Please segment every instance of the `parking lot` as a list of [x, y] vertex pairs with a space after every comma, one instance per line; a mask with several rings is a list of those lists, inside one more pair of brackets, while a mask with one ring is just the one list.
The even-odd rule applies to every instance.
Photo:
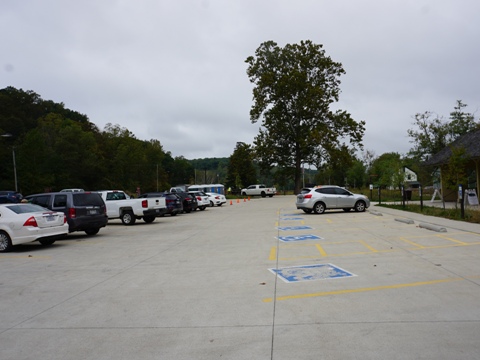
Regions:
[[306, 214], [296, 209], [293, 195], [242, 201], [189, 214], [159, 218], [150, 225], [141, 221], [132, 226], [124, 226], [119, 220], [111, 222], [95, 236], [74, 233], [50, 247], [33, 244], [18, 245], [12, 252], [0, 255], [0, 359], [220, 359], [479, 359], [480, 348], [480, 226], [371, 206], [365, 213], [329, 211], [322, 215]]

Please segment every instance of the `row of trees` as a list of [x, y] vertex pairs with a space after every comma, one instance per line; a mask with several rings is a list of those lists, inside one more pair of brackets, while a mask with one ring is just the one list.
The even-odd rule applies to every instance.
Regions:
[[[62, 103], [44, 100], [34, 92], [8, 87], [0, 91], [0, 135], [2, 135], [0, 150], [0, 189], [14, 190], [13, 175], [16, 169], [18, 184], [18, 190], [25, 194], [75, 187], [88, 189], [119, 188], [134, 192], [140, 187], [142, 191], [166, 190], [172, 184], [189, 183], [194, 176], [194, 167], [188, 160], [181, 157], [172, 157], [170, 152], [165, 151], [158, 140], [143, 141], [136, 138], [132, 132], [117, 125], [109, 124], [101, 131], [84, 115], [66, 108]], [[16, 168], [14, 169], [12, 155], [15, 151]]]
[[164, 190], [172, 185], [190, 183], [223, 183], [228, 187], [239, 188], [255, 183], [262, 182], [297, 191], [304, 185], [310, 183], [337, 184], [350, 187], [361, 187], [371, 183], [380, 186], [393, 186], [404, 165], [419, 173], [423, 183], [432, 183], [430, 173], [420, 164], [429, 156], [439, 151], [461, 135], [480, 126], [474, 115], [465, 111], [466, 105], [459, 100], [447, 120], [429, 111], [414, 115], [414, 127], [407, 132], [413, 146], [408, 154], [386, 153], [377, 157], [373, 151], [364, 151], [362, 142], [365, 130], [365, 121], [356, 121], [344, 110], [332, 110], [340, 95], [340, 76], [345, 74], [341, 64], [327, 56], [322, 46], [306, 41], [281, 47], [271, 40], [260, 45], [255, 54], [246, 59], [247, 75], [253, 85], [253, 104], [250, 111], [250, 122], [260, 122], [260, 130], [252, 145], [238, 142], [230, 158], [221, 158], [188, 160], [180, 156], [173, 158], [157, 139], [146, 141], [137, 139], [133, 133], [119, 125], [109, 124], [101, 131], [87, 116], [66, 108], [62, 103], [44, 100], [36, 93], [8, 87], [0, 91], [0, 175], [0, 189], [12, 189], [14, 168], [12, 153], [16, 154], [16, 170], [19, 190], [26, 194], [35, 192], [73, 187], [90, 189], [121, 188], [131, 192]]

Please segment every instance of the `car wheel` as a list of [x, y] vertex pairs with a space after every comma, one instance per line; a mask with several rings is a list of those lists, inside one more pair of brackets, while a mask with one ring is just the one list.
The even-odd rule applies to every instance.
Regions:
[[85, 230], [85, 233], [88, 235], [93, 236], [91, 235], [96, 235], [99, 231], [101, 229], [97, 228], [93, 228]]
[[11, 250], [12, 246], [11, 240], [7, 233], [3, 232], [0, 232], [0, 252], [7, 252]]
[[348, 212], [352, 209], [350, 208], [343, 208], [343, 210], [346, 212]]
[[264, 198], [266, 197], [266, 194], [263, 190], [261, 193], [261, 197]]
[[214, 207], [214, 205], [213, 201], [210, 201], [210, 207]]
[[143, 219], [145, 223], [151, 223], [155, 220], [155, 216], [144, 216]]
[[312, 209], [302, 209], [305, 213], [310, 214], [312, 213]]
[[55, 244], [55, 240], [49, 239], [41, 239], [40, 238], [39, 243], [45, 246], [48, 246], [53, 244], [54, 242]]
[[124, 225], [132, 225], [135, 223], [136, 219], [132, 211], [124, 211], [121, 216], [121, 220]]
[[321, 202], [318, 202], [314, 205], [313, 210], [316, 214], [323, 214], [325, 211], [325, 204]]
[[241, 192], [243, 193], [240, 195], [245, 196], [247, 195], [246, 192]]
[[358, 212], [364, 212], [366, 208], [366, 204], [362, 201], [358, 201], [355, 205], [355, 211]]

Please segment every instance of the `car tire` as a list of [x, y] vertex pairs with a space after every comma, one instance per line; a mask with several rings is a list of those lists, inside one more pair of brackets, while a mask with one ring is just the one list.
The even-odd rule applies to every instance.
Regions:
[[99, 232], [100, 229], [98, 228], [92, 228], [85, 230], [85, 233], [90, 236], [95, 235]]
[[12, 245], [11, 240], [9, 236], [6, 232], [0, 231], [0, 252], [8, 252], [12, 249]]
[[302, 209], [305, 213], [310, 214], [312, 213], [312, 209]]
[[144, 216], [143, 219], [145, 223], [151, 223], [155, 220], [155, 216]]
[[49, 239], [41, 239], [40, 238], [39, 243], [45, 246], [49, 246], [55, 243], [55, 240]]
[[210, 207], [214, 207], [214, 205], [213, 201], [210, 201]]
[[348, 212], [352, 209], [350, 208], [343, 208], [343, 210], [346, 212]]
[[313, 208], [314, 213], [315, 211], [315, 214], [323, 214], [325, 211], [325, 204], [322, 202], [316, 202]]
[[206, 208], [206, 206], [203, 206], [198, 208], [202, 211], [204, 211]]
[[124, 211], [121, 216], [121, 220], [124, 225], [131, 225], [135, 224], [136, 219], [132, 211]]
[[354, 209], [355, 209], [356, 212], [364, 212], [366, 208], [366, 206], [365, 202], [361, 201], [358, 201], [355, 205]]
[[266, 194], [263, 190], [261, 193], [261, 197], [264, 198], [266, 197]]
[[246, 196], [247, 195], [246, 192], [242, 192], [241, 194], [242, 196]]

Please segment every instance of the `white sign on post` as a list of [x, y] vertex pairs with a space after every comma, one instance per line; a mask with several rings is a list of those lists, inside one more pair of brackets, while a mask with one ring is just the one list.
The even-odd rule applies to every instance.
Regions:
[[466, 195], [468, 204], [471, 205], [479, 205], [479, 201], [475, 189], [468, 189], [470, 190], [466, 190]]

